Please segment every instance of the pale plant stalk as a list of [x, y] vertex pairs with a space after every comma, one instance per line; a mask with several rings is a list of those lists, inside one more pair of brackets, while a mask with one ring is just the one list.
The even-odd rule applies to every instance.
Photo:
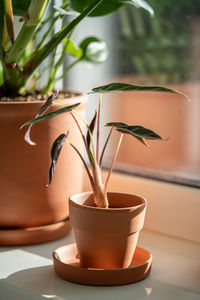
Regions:
[[98, 109], [97, 124], [97, 137], [96, 152], [97, 163], [99, 166], [99, 151], [100, 135], [100, 121], [101, 109], [102, 95], [100, 92], [99, 104]]
[[83, 140], [84, 144], [87, 154], [90, 164], [90, 165], [92, 169], [94, 175], [94, 166], [92, 161], [90, 155], [86, 140], [83, 132], [74, 114], [78, 115], [84, 123], [88, 129], [89, 126], [85, 120], [79, 113], [74, 110], [72, 110], [71, 113], [70, 113], [76, 124], [79, 130]]
[[91, 175], [88, 167], [83, 157], [80, 152], [75, 146], [76, 145], [74, 145], [70, 142], [68, 142], [71, 147], [76, 151], [79, 156], [81, 160], [82, 161], [87, 173], [89, 179], [92, 187], [94, 186], [94, 181], [92, 175]]
[[102, 151], [100, 158], [99, 165], [101, 167], [103, 159], [104, 154], [109, 140], [111, 136], [112, 132], [114, 128], [115, 127], [111, 127], [111, 129], [110, 130], [107, 138], [103, 148]]
[[[86, 148], [86, 150], [90, 163], [90, 164], [92, 168], [92, 170], [94, 169], [93, 164], [90, 157], [89, 153], [89, 149], [88, 149], [85, 137], [83, 132], [74, 114], [76, 113], [77, 114], [80, 116], [80, 114], [79, 114], [74, 110], [73, 109], [71, 113], [70, 111], [70, 114], [74, 120], [78, 128], [83, 140], [85, 148]], [[87, 124], [85, 120], [84, 120], [86, 124]]]
[[79, 113], [74, 110], [71, 113], [71, 114], [74, 119], [76, 123], [79, 128], [80, 133], [82, 130], [80, 132], [80, 126], [78, 123], [78, 122], [73, 114], [73, 113], [80, 117], [82, 121], [83, 121], [87, 128], [90, 136], [92, 149], [93, 155], [93, 161], [91, 161], [91, 157], [90, 156], [89, 151], [83, 132], [81, 134], [83, 138], [85, 146], [92, 170], [94, 179], [94, 186], [92, 186], [94, 193], [94, 201], [96, 205], [96, 206], [101, 207], [107, 208], [108, 207], [108, 203], [107, 198], [105, 200], [104, 190], [104, 186], [102, 182], [101, 173], [100, 169], [97, 163], [94, 144], [93, 137], [90, 131], [89, 126], [85, 120]]
[[119, 149], [122, 141], [123, 135], [122, 133], [120, 136], [120, 138], [118, 144], [116, 148], [116, 150], [111, 164], [106, 180], [104, 184], [104, 194], [105, 196], [107, 192], [107, 188], [108, 184], [113, 168], [114, 165], [116, 160]]

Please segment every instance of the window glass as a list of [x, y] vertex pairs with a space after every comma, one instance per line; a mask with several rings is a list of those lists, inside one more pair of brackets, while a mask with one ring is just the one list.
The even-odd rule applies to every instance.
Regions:
[[[116, 81], [122, 81], [136, 84], [153, 85], [162, 85], [179, 90], [189, 95], [192, 101], [188, 102], [183, 96], [165, 93], [130, 93], [110, 94], [103, 97], [104, 115], [103, 122], [110, 121], [120, 121], [135, 125], [142, 125], [155, 131], [167, 140], [149, 142], [150, 147], [146, 147], [129, 136], [124, 136], [115, 169], [125, 172], [134, 173], [196, 186], [200, 186], [200, 0], [146, 0], [154, 8], [155, 16], [151, 17], [147, 11], [128, 5], [119, 9], [115, 14], [100, 18], [84, 20], [80, 30], [74, 33], [78, 43], [84, 36], [95, 35], [107, 41], [110, 54], [107, 62], [94, 68], [88, 67], [84, 64], [77, 66], [69, 75], [65, 82], [66, 86], [76, 90], [88, 91], [94, 86]], [[114, 133], [105, 156], [104, 166], [109, 167], [114, 148], [120, 135]], [[88, 107], [88, 119], [91, 119], [96, 102], [92, 99]], [[103, 132], [103, 139], [107, 134]]]
[[[193, 101], [189, 102], [179, 95], [164, 93], [132, 93], [114, 94], [109, 97], [110, 112], [112, 112], [112, 119], [132, 124], [145, 126], [157, 132], [167, 140], [149, 142], [150, 148], [145, 147], [129, 136], [125, 136], [118, 157], [117, 169], [174, 181], [200, 186], [200, 2], [195, 0], [183, 0], [179, 1], [165, 0], [149, 0], [148, 2], [154, 9], [156, 15], [152, 19], [146, 11], [129, 6], [121, 8], [116, 15], [116, 25], [118, 37], [113, 43], [113, 47], [116, 51], [118, 57], [116, 61], [118, 72], [116, 80], [135, 84], [162, 85], [182, 91], [191, 97]], [[110, 158], [108, 154], [108, 162]]]

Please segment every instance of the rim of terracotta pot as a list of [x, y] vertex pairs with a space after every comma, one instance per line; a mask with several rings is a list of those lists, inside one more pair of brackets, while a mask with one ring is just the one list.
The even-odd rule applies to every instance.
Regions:
[[[60, 101], [61, 103], [65, 102], [70, 105], [74, 103], [79, 101], [79, 99], [81, 99], [80, 102], [81, 104], [85, 104], [87, 103], [87, 99], [88, 95], [85, 93], [78, 92], [70, 90], [61, 90], [58, 92], [63, 93], [70, 93], [73, 95], [69, 97], [65, 97], [54, 100], [59, 103]], [[11, 101], [7, 102], [5, 101], [1, 102], [0, 100], [0, 105], [19, 105], [23, 104], [25, 105], [36, 104], [40, 104], [45, 102], [45, 100], [36, 100], [32, 101]], [[56, 104], [52, 104], [55, 106], [56, 106]]]
[[141, 202], [135, 205], [133, 205], [122, 207], [116, 207], [102, 208], [94, 206], [92, 206], [84, 204], [80, 204], [76, 202], [76, 198], [79, 198], [84, 196], [86, 197], [85, 201], [87, 198], [87, 197], [92, 195], [94, 193], [92, 192], [84, 192], [76, 194], [75, 194], [69, 197], [69, 200], [70, 204], [76, 207], [84, 209], [90, 209], [94, 211], [99, 211], [99, 210], [107, 213], [120, 212], [124, 212], [129, 211], [134, 207], [135, 209], [139, 208], [143, 206], [145, 207], [147, 205], [147, 201], [144, 197], [134, 194], [127, 193], [121, 192], [108, 192], [107, 194], [109, 199], [109, 195], [113, 195], [115, 194], [120, 195], [118, 194], [136, 198], [137, 200]]

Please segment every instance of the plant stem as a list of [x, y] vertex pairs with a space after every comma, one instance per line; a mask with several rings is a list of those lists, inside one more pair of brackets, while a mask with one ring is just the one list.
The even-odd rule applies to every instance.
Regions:
[[25, 66], [24, 69], [24, 74], [25, 76], [29, 76], [39, 65], [52, 51], [76, 26], [78, 24], [88, 15], [104, 0], [94, 0], [79, 16], [70, 22], [63, 28], [57, 33], [56, 33], [52, 39], [37, 52]]
[[[94, 179], [93, 191], [94, 193], [94, 203], [95, 203], [97, 207], [108, 208], [108, 203], [107, 196], [108, 195], [104, 194], [104, 186], [102, 182], [101, 173], [101, 172], [96, 160], [94, 143], [91, 131], [90, 132], [89, 126], [82, 116], [77, 112], [73, 110], [70, 113], [74, 119], [81, 133], [85, 146], [92, 170]], [[78, 122], [73, 114], [73, 113], [77, 114], [85, 124], [87, 128], [90, 135], [91, 142], [93, 154], [93, 162], [90, 156], [90, 152], [85, 138]]]
[[85, 168], [91, 184], [92, 188], [94, 187], [94, 181], [92, 175], [91, 175], [87, 165], [83, 157], [77, 148], [70, 142], [69, 141], [70, 146], [76, 151], [80, 158], [83, 163], [83, 164]]
[[[76, 124], [79, 130], [83, 140], [86, 150], [90, 164], [91, 167], [94, 174], [94, 165], [92, 159], [91, 159], [89, 150], [87, 144], [85, 137], [81, 128], [75, 116], [74, 117], [74, 113], [78, 114], [79, 115], [76, 111], [72, 110], [70, 113]], [[87, 124], [85, 120], [83, 119], [86, 124]]]
[[99, 144], [100, 140], [99, 142], [100, 138], [100, 122], [101, 106], [102, 98], [102, 94], [100, 93], [99, 103], [98, 110], [97, 125], [97, 137], [96, 152], [96, 157], [97, 163], [99, 166]]
[[106, 196], [107, 190], [108, 183], [113, 169], [114, 164], [116, 160], [119, 149], [122, 141], [123, 135], [122, 133], [120, 136], [120, 138], [118, 144], [116, 148], [116, 150], [111, 164], [108, 175], [107, 176], [106, 180], [104, 184], [104, 193]]
[[28, 10], [28, 14], [27, 16], [28, 20], [25, 21], [15, 41], [6, 56], [5, 59], [6, 64], [9, 64], [16, 63], [19, 58], [23, 52], [25, 48], [31, 39], [42, 19], [44, 11], [49, 1], [50, 0], [32, 0]]
[[100, 166], [101, 167], [104, 154], [105, 151], [109, 140], [111, 135], [114, 128], [115, 127], [111, 127], [110, 131], [107, 138], [103, 148], [102, 151], [99, 164]]
[[3, 10], [2, 13], [1, 17], [3, 22], [2, 27], [2, 39], [1, 41], [4, 53], [8, 52], [11, 47], [13, 42], [14, 42], [14, 36], [13, 23], [13, 19], [12, 4], [11, 0], [0, 0], [3, 2], [2, 5], [1, 9]]
[[62, 75], [56, 78], [55, 81], [57, 81], [63, 78], [75, 65], [81, 61], [81, 59], [78, 59], [76, 60], [67, 67], [62, 74]]

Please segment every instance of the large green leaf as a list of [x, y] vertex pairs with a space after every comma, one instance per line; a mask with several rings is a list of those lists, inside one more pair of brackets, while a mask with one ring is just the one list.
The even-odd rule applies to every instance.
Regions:
[[104, 126], [110, 127], [114, 127], [115, 129], [121, 133], [126, 134], [128, 134], [134, 137], [142, 143], [147, 146], [148, 146], [144, 139], [151, 140], [164, 140], [162, 137], [155, 132], [149, 129], [139, 125], [129, 125], [125, 123], [119, 122], [111, 122], [109, 123], [108, 123]]
[[13, 10], [14, 15], [20, 16], [24, 16], [26, 14], [31, 2], [31, 0], [12, 0]]
[[54, 117], [63, 113], [72, 111], [75, 108], [79, 105], [80, 105], [80, 103], [76, 103], [76, 104], [68, 106], [62, 108], [45, 114], [37, 118], [35, 118], [32, 120], [28, 121], [21, 126], [22, 129], [25, 126], [37, 123]]
[[107, 59], [108, 55], [108, 50], [105, 42], [101, 40], [96, 37], [88, 37], [82, 41], [79, 47], [82, 49], [82, 59], [93, 63], [101, 63], [105, 61]]
[[[103, 0], [102, 3], [88, 16], [101, 16], [112, 13], [113, 12], [118, 9], [123, 5], [126, 4], [130, 4], [140, 8], [140, 7], [148, 11], [149, 11], [150, 14], [153, 14], [153, 10], [149, 4], [146, 1], [142, 0]], [[70, 0], [72, 8], [77, 11], [80, 12], [82, 12], [87, 6], [91, 4], [94, 0]]]
[[140, 86], [131, 84], [121, 83], [113, 83], [109, 84], [93, 88], [91, 93], [99, 93], [118, 92], [122, 92], [137, 91], [141, 91], [160, 92], [167, 92], [172, 93], [179, 94], [190, 100], [188, 96], [181, 92], [176, 90], [165, 87], [159, 86]]

